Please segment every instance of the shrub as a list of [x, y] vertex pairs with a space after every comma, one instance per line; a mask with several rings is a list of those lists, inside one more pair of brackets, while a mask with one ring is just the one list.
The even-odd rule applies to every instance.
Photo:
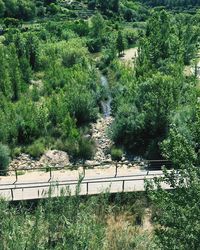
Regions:
[[98, 38], [94, 39], [91, 39], [87, 41], [87, 45], [89, 52], [94, 53], [100, 52], [101, 51], [102, 43], [100, 39]]
[[119, 148], [113, 147], [111, 150], [111, 156], [112, 160], [116, 161], [120, 161], [122, 159], [123, 151], [123, 150]]
[[61, 150], [67, 152], [71, 158], [72, 161], [75, 157], [76, 159], [78, 154], [79, 148], [79, 146], [77, 140], [74, 138], [68, 138], [68, 139], [64, 141], [60, 140], [57, 140], [56, 145], [55, 143], [55, 148], [59, 150]]
[[4, 175], [5, 173], [6, 175], [6, 171], [8, 168], [10, 160], [10, 151], [8, 147], [2, 144], [0, 144], [0, 174]]
[[11, 155], [13, 158], [18, 157], [21, 153], [21, 147], [15, 147], [13, 150], [12, 148]]
[[81, 137], [81, 139], [79, 141], [79, 147], [78, 158], [82, 159], [83, 160], [89, 160], [93, 158], [94, 156], [95, 150], [95, 146], [94, 141], [90, 140], [86, 139], [88, 138]]
[[34, 158], [39, 158], [45, 151], [45, 146], [43, 141], [39, 140], [36, 141], [31, 145], [27, 148], [26, 153], [27, 153]]

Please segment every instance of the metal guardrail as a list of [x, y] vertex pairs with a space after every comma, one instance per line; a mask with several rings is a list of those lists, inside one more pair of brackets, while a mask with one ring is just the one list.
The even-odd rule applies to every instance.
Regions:
[[[83, 169], [83, 176], [85, 176], [85, 173], [86, 169], [90, 169], [96, 167], [101, 167], [109, 165], [115, 165], [115, 176], [117, 176], [118, 170], [121, 164], [122, 165], [127, 164], [124, 162], [104, 162], [100, 164], [88, 165], [87, 165], [83, 163], [83, 165], [69, 165], [63, 168], [59, 167], [48, 167], [50, 166], [39, 168], [32, 168], [28, 169], [26, 168], [11, 170], [0, 170], [0, 177], [1, 175], [3, 176], [8, 175], [8, 173], [13, 173], [14, 171], [16, 180], [14, 181], [17, 182], [19, 173], [23, 171], [26, 172], [40, 171], [49, 172], [49, 182], [52, 178], [52, 172], [58, 170], [68, 170], [77, 169], [80, 167], [84, 168]], [[168, 160], [144, 160], [143, 163], [148, 171], [155, 170], [161, 170], [162, 166], [164, 166], [168, 169], [172, 168], [172, 162]], [[139, 161], [130, 161], [129, 163], [133, 165], [136, 164], [140, 165], [142, 163]]]
[[[139, 177], [150, 176], [155, 176], [155, 173], [150, 173], [150, 171], [147, 171], [143, 173], [145, 174], [141, 174], [125, 175], [115, 176], [117, 175], [101, 177], [92, 178], [88, 178], [86, 180], [84, 176], [83, 177], [83, 182], [106, 182], [103, 180], [107, 179], [112, 180], [117, 180], [117, 178], [123, 178], [138, 177], [138, 178], [134, 180], [140, 180], [141, 178]], [[41, 184], [47, 183], [51, 184], [52, 182], [54, 183], [56, 182], [51, 180], [53, 179], [49, 179], [48, 181], [38, 182], [18, 182], [14, 181], [13, 183], [4, 183], [2, 184], [0, 183], [0, 190], [2, 190], [4, 189], [1, 189], [1, 186], [5, 186], [20, 185], [31, 185], [38, 184], [43, 185]], [[59, 183], [64, 183], [62, 182], [69, 183], [78, 182], [78, 179], [68, 179], [64, 180], [60, 180]], [[156, 173], [156, 176], [160, 176], [163, 174], [159, 173]]]
[[[128, 182], [144, 181], [148, 175], [149, 179], [153, 179], [153, 177], [156, 177], [161, 176], [163, 175], [158, 173], [156, 174], [149, 174], [147, 171], [145, 176], [141, 174], [137, 175], [119, 176], [117, 178], [115, 177], [109, 177], [89, 179], [83, 179], [80, 183], [80, 187], [85, 184], [86, 188], [86, 192], [83, 194], [79, 194], [82, 195], [88, 195], [90, 190], [90, 185], [95, 184], [101, 184], [110, 183], [110, 185], [114, 183], [121, 183], [121, 191], [116, 190], [118, 191], [116, 192], [125, 192], [125, 184]], [[42, 193], [46, 187], [50, 190], [53, 188], [57, 187], [61, 188], [60, 193], [56, 196], [60, 196], [63, 188], [74, 186], [78, 186], [79, 184], [78, 185], [79, 180], [77, 179], [76, 181], [72, 180], [67, 180], [56, 182], [58, 183], [52, 182], [46, 182], [39, 185], [29, 186], [28, 185], [34, 183], [17, 183], [19, 186], [10, 187], [0, 188], [0, 192], [3, 191], [10, 191], [11, 200], [13, 201], [18, 199], [15, 199], [14, 191], [17, 190], [21, 190], [23, 195], [24, 190], [27, 190], [36, 189], [38, 194], [38, 197], [34, 197], [33, 199], [38, 199], [50, 197], [48, 196], [41, 197], [40, 193], [40, 189], [42, 189]], [[132, 177], [129, 179], [121, 179], [125, 177]], [[13, 183], [8, 185], [13, 186]], [[60, 183], [60, 182], [64, 182], [65, 183]], [[136, 177], [138, 178], [133, 178], [134, 177]]]
[[[114, 162], [92, 165], [94, 166], [83, 165], [82, 180], [81, 185], [85, 185], [86, 191], [85, 195], [89, 194], [89, 189], [90, 185], [95, 184], [108, 183], [112, 184], [113, 183], [117, 183], [122, 182], [121, 192], [125, 192], [125, 184], [129, 182], [141, 181], [148, 177], [148, 179], [152, 179], [153, 177], [158, 176], [156, 177], [162, 176], [162, 173], [152, 173], [152, 170], [160, 170], [162, 165], [168, 167], [166, 168], [171, 168], [173, 164], [169, 161], [161, 160], [152, 160], [150, 161], [144, 161], [143, 163], [146, 167], [146, 171], [141, 174], [128, 175], [122, 176], [118, 176], [118, 168], [122, 165], [126, 163], [122, 162], [118, 163]], [[67, 169], [77, 167], [72, 165], [66, 168], [52, 167], [54, 168], [49, 167], [29, 169], [12, 170], [8, 171], [4, 171], [4, 173], [11, 172], [15, 172], [15, 179], [13, 183], [0, 183], [0, 192], [6, 191], [10, 192], [11, 200], [16, 200], [15, 197], [14, 192], [20, 189], [23, 195], [24, 190], [37, 189], [38, 193], [38, 197], [34, 199], [45, 198], [47, 197], [41, 197], [40, 193], [40, 189], [55, 187], [56, 185], [60, 188], [65, 187], [69, 187], [75, 185], [77, 186], [79, 181], [78, 179], [73, 180], [68, 179], [64, 180], [56, 181], [53, 180], [53, 171]], [[18, 182], [18, 171], [27, 171], [25, 172], [34, 171], [42, 171], [49, 172], [49, 178], [47, 181], [33, 182]], [[112, 176], [108, 176], [102, 177], [104, 176], [93, 178], [86, 178], [86, 170], [96, 166], [101, 167], [107, 165], [115, 165], [115, 171]], [[132, 161], [131, 164], [140, 164], [140, 162], [136, 161]]]

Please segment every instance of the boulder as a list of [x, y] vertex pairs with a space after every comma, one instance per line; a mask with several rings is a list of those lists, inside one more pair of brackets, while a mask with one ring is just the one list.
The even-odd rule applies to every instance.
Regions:
[[56, 167], [60, 167], [62, 168], [66, 166], [70, 165], [69, 157], [67, 153], [63, 151], [55, 150], [49, 150], [41, 157], [40, 162], [40, 164], [48, 166]]
[[87, 160], [85, 163], [86, 166], [94, 166], [99, 165], [99, 162], [94, 160]]

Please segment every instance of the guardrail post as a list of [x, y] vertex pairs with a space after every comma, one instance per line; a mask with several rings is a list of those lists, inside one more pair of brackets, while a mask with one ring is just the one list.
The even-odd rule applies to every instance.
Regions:
[[49, 167], [49, 171], [50, 177], [48, 181], [49, 182], [52, 178], [52, 169], [53, 168]]
[[11, 192], [12, 202], [14, 200], [13, 189], [11, 187]]
[[125, 180], [123, 180], [122, 185], [122, 192], [124, 192]]
[[89, 190], [89, 183], [87, 182], [86, 184], [87, 186], [86, 190], [87, 188], [86, 192], [88, 196]]
[[84, 166], [83, 164], [83, 178], [85, 178], [86, 168], [85, 164]]
[[117, 174], [118, 170], [118, 165], [116, 161], [115, 172], [115, 176], [114, 176], [116, 179], [118, 172]]
[[15, 182], [19, 181], [18, 180], [18, 177], [17, 170], [15, 170], [16, 181]]

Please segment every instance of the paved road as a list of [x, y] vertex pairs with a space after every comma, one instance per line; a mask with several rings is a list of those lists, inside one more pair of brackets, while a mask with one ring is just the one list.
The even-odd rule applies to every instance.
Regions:
[[[49, 178], [49, 174], [45, 173], [41, 174], [40, 178], [34, 178], [35, 174], [29, 175], [20, 176], [16, 182], [15, 176], [7, 177], [0, 177], [0, 196], [8, 200], [26, 200], [46, 198], [50, 195], [53, 197], [63, 195], [69, 195], [69, 193], [73, 196], [76, 192], [78, 181], [78, 171], [76, 175], [67, 176], [63, 174], [55, 172], [53, 173], [51, 178]], [[106, 172], [100, 176], [96, 175], [87, 175], [83, 179], [80, 185], [80, 189], [79, 194], [84, 195], [98, 194], [107, 191], [111, 193], [123, 192], [144, 191], [144, 179], [151, 179], [157, 176], [162, 176], [162, 171], [153, 171], [147, 174], [147, 171], [138, 171], [133, 174], [125, 175], [121, 175], [119, 174], [116, 178], [112, 175], [106, 175]], [[169, 187], [163, 184], [164, 189]]]

